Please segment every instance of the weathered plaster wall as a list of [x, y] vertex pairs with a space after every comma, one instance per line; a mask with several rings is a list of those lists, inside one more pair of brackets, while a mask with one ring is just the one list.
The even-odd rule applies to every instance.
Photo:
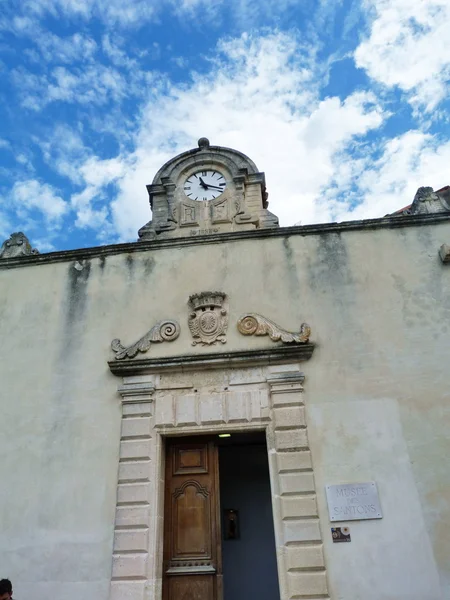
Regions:
[[[112, 357], [108, 344], [117, 336], [126, 345], [135, 341], [160, 319], [176, 318], [183, 328], [177, 341], [151, 346], [151, 357], [218, 350], [192, 346], [187, 322], [189, 294], [215, 288], [228, 294], [230, 321], [227, 344], [219, 350], [263, 348], [274, 344], [267, 338], [241, 337], [234, 323], [244, 312], [258, 312], [291, 330], [305, 321], [311, 325], [317, 347], [311, 360], [304, 364], [307, 417], [329, 580], [330, 597], [345, 600], [436, 599], [450, 596], [450, 537], [443, 524], [450, 522], [450, 477], [446, 457], [450, 455], [449, 422], [449, 378], [450, 270], [438, 257], [438, 248], [450, 238], [450, 222], [435, 225], [250, 239], [131, 253], [0, 271], [0, 375], [3, 385], [0, 446], [0, 563], [3, 576], [14, 578], [18, 598], [31, 595], [38, 600], [51, 596], [74, 600], [84, 595], [108, 600], [119, 449], [121, 408], [117, 393], [118, 379], [110, 374], [106, 361]], [[324, 484], [371, 480], [377, 480], [384, 517], [381, 521], [351, 523], [352, 543], [331, 544]]]

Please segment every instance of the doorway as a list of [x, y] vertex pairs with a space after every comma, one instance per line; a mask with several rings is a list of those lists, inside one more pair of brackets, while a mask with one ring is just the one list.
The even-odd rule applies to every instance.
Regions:
[[166, 463], [164, 527], [163, 600], [262, 600], [278, 600], [279, 593], [268, 460], [265, 433], [234, 433], [227, 437], [211, 436], [166, 439]]

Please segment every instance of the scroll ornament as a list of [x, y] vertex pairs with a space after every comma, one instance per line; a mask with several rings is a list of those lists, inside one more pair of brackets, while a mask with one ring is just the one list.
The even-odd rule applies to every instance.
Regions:
[[123, 346], [119, 339], [114, 339], [111, 343], [111, 348], [116, 353], [115, 360], [121, 360], [127, 357], [130, 358], [134, 358], [139, 352], [144, 353], [148, 351], [152, 343], [157, 343], [167, 341], [173, 341], [179, 337], [180, 331], [180, 326], [178, 322], [173, 320], [164, 320], [154, 325], [139, 341], [128, 347]]
[[241, 317], [238, 321], [237, 326], [240, 333], [244, 335], [254, 335], [259, 336], [268, 335], [272, 341], [281, 341], [284, 343], [292, 343], [303, 344], [308, 342], [311, 334], [311, 328], [305, 322], [301, 325], [299, 333], [291, 332], [285, 330], [269, 319], [261, 315], [254, 313], [250, 313]]

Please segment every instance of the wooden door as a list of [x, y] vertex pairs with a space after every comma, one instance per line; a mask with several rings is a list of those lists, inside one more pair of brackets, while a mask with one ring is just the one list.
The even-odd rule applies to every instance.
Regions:
[[203, 438], [179, 438], [167, 441], [166, 455], [165, 503], [164, 526], [164, 555], [163, 600], [222, 600], [222, 579], [218, 464], [218, 451], [213, 441]]

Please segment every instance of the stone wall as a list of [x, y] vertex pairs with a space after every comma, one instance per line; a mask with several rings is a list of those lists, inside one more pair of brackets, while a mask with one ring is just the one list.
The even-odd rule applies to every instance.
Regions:
[[[442, 524], [450, 521], [449, 476], [445, 458], [450, 454], [448, 431], [448, 383], [450, 303], [450, 269], [439, 257], [439, 248], [450, 240], [450, 221], [425, 219], [410, 226], [352, 226], [285, 229], [263, 235], [236, 235], [171, 243], [138, 244], [103, 250], [27, 257], [22, 265], [7, 260], [0, 272], [0, 368], [3, 385], [0, 478], [2, 485], [0, 547], [1, 576], [12, 577], [18, 597], [77, 599], [84, 594], [107, 600], [112, 590], [126, 584], [130, 551], [143, 555], [142, 570], [136, 573], [136, 587], [158, 600], [158, 565], [147, 561], [154, 550], [155, 511], [161, 502], [156, 485], [159, 439], [180, 426], [187, 432], [202, 426], [240, 428], [242, 418], [251, 428], [255, 409], [257, 427], [267, 426], [271, 457], [283, 455], [272, 462], [274, 507], [279, 506], [276, 530], [280, 569], [284, 569], [283, 599], [313, 597], [416, 600], [446, 598], [450, 592], [450, 536]], [[305, 378], [302, 402], [286, 408], [268, 403], [267, 421], [261, 421], [261, 402], [270, 389], [266, 367], [256, 366], [247, 384], [259, 389], [256, 404], [238, 388], [241, 400], [225, 395], [213, 403], [209, 400], [215, 377], [203, 380], [201, 397], [184, 390], [166, 391], [178, 378], [157, 370], [150, 402], [130, 403], [116, 391], [131, 384], [110, 373], [107, 361], [115, 358], [109, 346], [113, 337], [131, 345], [162, 319], [175, 319], [181, 324], [180, 336], [174, 342], [153, 344], [145, 355], [163, 362], [172, 356], [211, 355], [216, 352], [246, 352], [278, 347], [269, 337], [242, 336], [236, 328], [238, 318], [249, 311], [261, 314], [288, 330], [298, 331], [302, 321], [311, 325], [314, 356], [300, 366]], [[376, 480], [384, 519], [350, 523], [352, 543], [332, 544], [324, 488], [327, 484]], [[194, 347], [188, 325], [188, 296], [207, 290], [219, 290], [227, 295], [229, 322], [225, 345]], [[305, 419], [310, 449], [288, 452], [279, 447], [293, 421]], [[150, 494], [141, 509], [132, 510], [123, 494], [134, 481]], [[299, 532], [291, 523], [304, 519], [322, 535], [297, 546]], [[136, 434], [135, 426], [145, 423], [145, 432]], [[312, 465], [301, 462], [310, 452]]]

